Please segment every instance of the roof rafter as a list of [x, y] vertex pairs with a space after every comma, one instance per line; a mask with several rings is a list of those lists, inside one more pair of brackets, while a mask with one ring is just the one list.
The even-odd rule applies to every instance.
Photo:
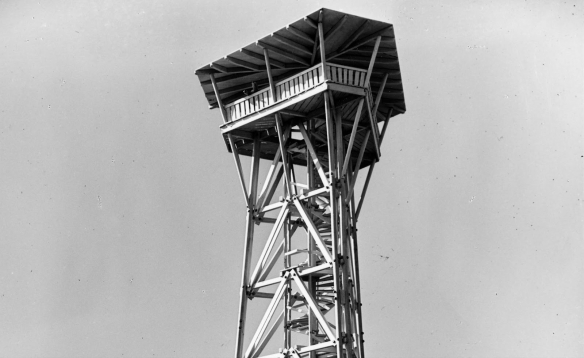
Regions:
[[292, 40], [282, 36], [276, 33], [274, 33], [270, 36], [276, 40], [295, 49], [304, 53], [308, 55], [312, 55], [312, 53], [309, 49], [298, 43]]
[[290, 25], [289, 24], [286, 28], [288, 31], [298, 37], [308, 41], [312, 44], [313, 42], [314, 44], [314, 40], [312, 37], [301, 30], [298, 29]]
[[225, 59], [230, 62], [239, 66], [247, 68], [251, 70], [257, 71], [266, 70], [265, 66], [262, 66], [256, 65], [247, 61], [241, 60], [230, 56], [226, 56]]
[[297, 55], [291, 53], [287, 51], [262, 41], [258, 41], [257, 44], [259, 46], [270, 50], [280, 55], [288, 58], [304, 65], [309, 66], [311, 66], [310, 65], [309, 61]]
[[[328, 59], [332, 59], [341, 55], [348, 51], [363, 45], [375, 39], [382, 34], [387, 31], [394, 27], [390, 25], [372, 33], [366, 36], [360, 38], [347, 45], [344, 50], [337, 50], [332, 53], [328, 54]], [[382, 39], [383, 41], [383, 36]]]

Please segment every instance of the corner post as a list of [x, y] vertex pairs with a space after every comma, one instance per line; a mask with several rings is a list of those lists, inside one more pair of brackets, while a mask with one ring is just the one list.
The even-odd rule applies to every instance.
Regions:
[[242, 358], [247, 305], [248, 293], [249, 272], [251, 260], [252, 248], [254, 232], [254, 223], [255, 209], [257, 194], [257, 187], [260, 156], [260, 147], [261, 143], [257, 134], [254, 139], [251, 168], [250, 189], [250, 194], [248, 198], [250, 203], [247, 210], [245, 243], [243, 253], [243, 262], [242, 277], [240, 289], [240, 302], [238, 316], [238, 329], [236, 337], [235, 358]]

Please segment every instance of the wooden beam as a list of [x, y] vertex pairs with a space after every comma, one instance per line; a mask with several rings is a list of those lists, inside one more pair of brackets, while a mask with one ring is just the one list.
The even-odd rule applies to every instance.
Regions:
[[240, 67], [234, 67], [230, 68], [220, 65], [211, 62], [210, 66], [214, 69], [222, 73], [241, 73], [254, 72], [248, 68]]
[[250, 358], [253, 351], [256, 350], [259, 345], [259, 340], [263, 335], [267, 326], [273, 315], [284, 292], [285, 287], [289, 277], [289, 273], [286, 273], [285, 276], [280, 279], [280, 283], [278, 287], [274, 293], [274, 297], [271, 301], [255, 333], [245, 354], [245, 358]]
[[258, 199], [258, 211], [265, 206], [265, 197], [268, 193], [268, 189], [275, 173], [276, 168], [278, 167], [281, 154], [279, 147], [275, 154], [269, 170], [268, 172]]
[[306, 114], [302, 112], [288, 109], [283, 109], [279, 111], [281, 114], [285, 114], [297, 117], [305, 118], [306, 116]]
[[[335, 23], [332, 28], [327, 31], [327, 32], [324, 36], [325, 41], [328, 40], [333, 37], [333, 36], [342, 26], [346, 21], [349, 18], [347, 17], [349, 16], [345, 15]], [[319, 45], [316, 46], [319, 47]]]
[[288, 205], [283, 205], [274, 224], [258, 260], [253, 272], [247, 284], [247, 285], [252, 291], [255, 290], [255, 286], [262, 274], [266, 266], [266, 262], [273, 248], [275, 242], [285, 222], [285, 219], [289, 212]]
[[380, 146], [382, 142], [385, 135], [386, 131], [387, 128], [393, 112], [393, 107], [390, 107], [387, 115], [386, 116], [386, 120], [383, 126], [380, 137]]
[[315, 150], [303, 124], [299, 124], [298, 126], [300, 129], [303, 138], [306, 144], [306, 146], [309, 152], [315, 167], [322, 181], [323, 185], [330, 185], [330, 184], [325, 174], [323, 169], [317, 156], [316, 150]]
[[295, 206], [303, 220], [306, 225], [308, 231], [311, 233], [312, 237], [322, 253], [325, 260], [329, 263], [333, 263], [333, 259], [326, 245], [322, 239], [321, 234], [303, 205], [298, 198], [294, 198], [293, 202]]
[[[252, 155], [250, 186], [250, 196], [246, 195], [248, 204], [246, 227], [246, 233], [243, 254], [243, 265], [240, 290], [240, 302], [238, 314], [238, 329], [236, 339], [235, 354], [236, 358], [240, 358], [242, 353], [246, 319], [248, 295], [246, 283], [248, 282], [249, 268], [251, 259], [254, 229], [254, 213], [252, 209], [255, 207], [255, 199], [257, 191], [257, 179], [259, 170], [260, 150], [261, 143], [258, 134], [254, 138], [254, 145]], [[233, 140], [230, 134], [229, 139], [232, 146], [232, 150], [234, 157], [238, 160], [237, 150], [233, 144]], [[241, 165], [238, 166], [242, 181]], [[243, 181], [242, 186], [245, 188]]]
[[[387, 56], [391, 56], [397, 58], [397, 51], [395, 47], [385, 46], [380, 46], [378, 51], [383, 54]], [[373, 46], [367, 45], [363, 45], [357, 48], [354, 48], [350, 51], [358, 53], [371, 53], [373, 49]]]
[[388, 76], [388, 74], [386, 74], [383, 79], [378, 91], [375, 101], [374, 107], [372, 112], [375, 114], [376, 114], [379, 107], [380, 102], [384, 91]]
[[271, 62], [269, 54], [268, 49], [264, 48], [263, 50], [264, 58], [266, 65], [267, 75], [269, 83], [270, 91], [270, 97], [272, 101], [272, 105], [273, 104], [277, 101], [276, 94], [275, 85], [272, 74], [271, 69]]
[[[331, 328], [326, 319], [322, 313], [320, 308], [311, 294], [306, 288], [303, 283], [301, 279], [300, 279], [296, 270], [292, 270], [292, 277], [307, 303], [309, 307], [313, 312], [321, 326], [327, 335], [329, 339], [333, 342], [336, 340]], [[341, 344], [338, 341], [337, 344]]]
[[[260, 54], [255, 53], [255, 52], [244, 49], [241, 49], [240, 52], [248, 56], [261, 61], [264, 61], [264, 56]], [[283, 69], [286, 68], [286, 64], [282, 62], [275, 60], [271, 60], [271, 64], [275, 66]]]
[[286, 142], [283, 135], [283, 130], [282, 126], [283, 126], [280, 114], [275, 112], [276, 121], [276, 125], [279, 143], [280, 150], [282, 154], [282, 160], [284, 171], [285, 186], [288, 190], [288, 195], [292, 195], [292, 190], [291, 183], [292, 181], [288, 172], [289, 167], [288, 164], [288, 154], [286, 146]]
[[300, 38], [305, 40], [311, 43], [311, 44], [314, 43], [314, 39], [310, 36], [301, 30], [294, 27], [290, 25], [289, 24], [286, 28], [289, 32]]
[[371, 75], [376, 59], [379, 46], [381, 40], [381, 36], [378, 36], [375, 43], [373, 52], [372, 53], [368, 70], [366, 75], [364, 87], [367, 88], [369, 87], [369, 82]]
[[342, 51], [349, 47], [365, 30], [370, 22], [371, 21], [367, 19], [360, 25], [358, 29], [354, 31], [348, 39], [341, 45], [339, 47], [336, 51]]
[[265, 281], [266, 278], [270, 272], [273, 268], [279, 257], [283, 252], [284, 248], [284, 243], [283, 239], [280, 243], [280, 244], [270, 259], [265, 266], [261, 275], [258, 281]]
[[267, 43], [265, 42], [259, 41], [258, 40], [257, 45], [263, 48], [268, 49], [280, 55], [307, 66], [310, 66], [310, 62], [305, 59], [299, 56], [282, 49]]
[[[236, 166], [240, 182], [245, 200], [246, 206], [251, 209], [250, 207], [249, 198], [246, 188], [245, 182], [238, 152], [232, 136], [229, 132], [228, 139]], [[217, 88], [218, 88], [212, 73], [210, 76], [219, 106], [223, 119], [224, 123], [228, 123], [227, 115]]]
[[274, 33], [270, 36], [276, 40], [295, 49], [308, 55], [312, 55], [312, 51], [297, 42], [282, 36], [276, 33]]
[[369, 129], [366, 133], [362, 143], [358, 158], [355, 167], [350, 185], [348, 191], [346, 200], [346, 204], [348, 204], [352, 195], [357, 179], [364, 153], [366, 149], [368, 141], [371, 132]]
[[357, 221], [361, 210], [370, 181], [376, 162], [374, 162], [370, 165], [361, 195], [355, 215], [355, 221]]
[[344, 15], [329, 31], [328, 30], [324, 37], [326, 41], [327, 40], [330, 39], [341, 27], [346, 21], [348, 19], [348, 15]]
[[[323, 30], [323, 25], [321, 21], [319, 21], [318, 26], [318, 30], [320, 46], [320, 52], [322, 67], [324, 81], [327, 81], [328, 79], [326, 68], [326, 61], [325, 44], [326, 46]], [[321, 13], [322, 15], [322, 10]]]
[[308, 17], [304, 17], [303, 20], [310, 26], [316, 29], [317, 29], [317, 24], [313, 21], [315, 20], [313, 20]]
[[[335, 58], [335, 62], [343, 61], [347, 61], [351, 63], [358, 62], [369, 63], [370, 59], [370, 56], [354, 55], [344, 54]], [[384, 65], [398, 65], [399, 63], [397, 59], [378, 57], [375, 64]], [[343, 63], [338, 63], [341, 64]]]
[[379, 160], [381, 154], [380, 153], [379, 139], [376, 130], [378, 131], [377, 123], [376, 120], [371, 111], [371, 107], [372, 105], [369, 99], [369, 96], [366, 96], [366, 101], [367, 113], [369, 118], [371, 129], [373, 132], [373, 140], [377, 159]]
[[364, 98], [359, 101], [358, 107], [356, 111], [350, 138], [342, 170], [342, 177], [346, 176], [347, 171], [349, 164], [354, 143], [357, 131], [361, 117], [362, 110], [364, 102]]
[[231, 133], [227, 133], [229, 143], [231, 147], [239, 178], [245, 200], [246, 205], [249, 209], [250, 205], [248, 198], [249, 198], [245, 183], [242, 169], [238, 151], [237, 148], [234, 143]]
[[373, 33], [358, 39], [351, 44], [344, 50], [338, 50], [331, 53], [328, 56], [331, 60], [345, 53], [346, 52], [363, 45], [375, 39], [380, 36], [385, 32], [393, 28], [393, 26], [389, 26], [384, 28]]
[[280, 326], [283, 320], [284, 316], [285, 308], [280, 314], [276, 320], [268, 330], [264, 338], [262, 338], [256, 348], [252, 353], [250, 358], [257, 358], [261, 353], [274, 334]]
[[217, 83], [214, 77], [214, 74], [210, 74], [210, 79], [212, 84], [213, 90], [215, 94], [216, 100], [220, 109], [220, 110], [222, 117], [224, 123], [228, 123], [228, 120], [226, 112], [218, 89]]
[[237, 65], [247, 68], [254, 71], [258, 71], [265, 70], [265, 68], [262, 68], [263, 66], [256, 65], [247, 61], [241, 60], [230, 56], [226, 56], [225, 59], [230, 62]]

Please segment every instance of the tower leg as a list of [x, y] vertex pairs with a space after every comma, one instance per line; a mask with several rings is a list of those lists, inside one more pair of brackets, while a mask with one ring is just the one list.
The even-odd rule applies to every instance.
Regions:
[[240, 289], [240, 302], [238, 314], [238, 328], [236, 338], [235, 358], [242, 358], [244, 331], [245, 333], [245, 324], [247, 307], [248, 293], [249, 270], [251, 258], [254, 230], [254, 218], [257, 193], [257, 189], [260, 155], [260, 139], [256, 136], [254, 141], [251, 168], [249, 196], [247, 201], [249, 205], [247, 209], [246, 224], [246, 232], [243, 256], [243, 264], [242, 277]]

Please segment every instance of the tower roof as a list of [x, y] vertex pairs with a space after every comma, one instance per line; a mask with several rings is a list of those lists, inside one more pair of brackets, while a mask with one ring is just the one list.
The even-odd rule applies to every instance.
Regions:
[[367, 70], [372, 54], [376, 37], [382, 36], [371, 78], [371, 87], [374, 98], [384, 75], [389, 74], [388, 80], [382, 95], [383, 99], [380, 109], [384, 111], [393, 108], [392, 116], [405, 112], [405, 105], [393, 25], [387, 23], [323, 8], [312, 13], [248, 45], [197, 69], [195, 73], [198, 77], [209, 104], [212, 108], [217, 106], [217, 99], [213, 90], [209, 74], [214, 74], [223, 103], [231, 103], [245, 96], [244, 90], [249, 90], [253, 85], [257, 91], [268, 86], [268, 80], [263, 52], [264, 47], [270, 51], [270, 60], [274, 80], [284, 79], [305, 70], [320, 61], [320, 56], [317, 25], [321, 11], [325, 42], [326, 61]]

